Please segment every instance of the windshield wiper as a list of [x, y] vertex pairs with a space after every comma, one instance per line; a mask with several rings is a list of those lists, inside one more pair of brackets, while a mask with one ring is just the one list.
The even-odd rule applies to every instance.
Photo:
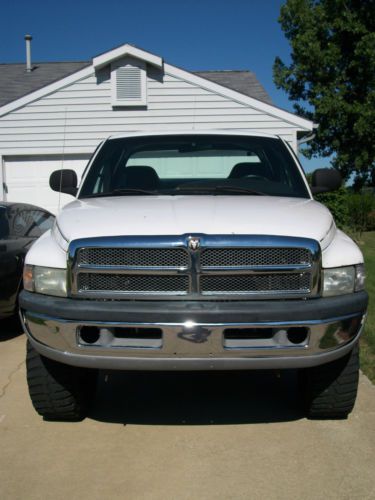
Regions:
[[101, 193], [95, 193], [88, 195], [82, 196], [82, 198], [87, 198], [106, 197], [115, 196], [124, 194], [124, 195], [128, 194], [133, 195], [131, 194], [138, 195], [136, 194], [147, 195], [155, 195], [160, 193], [158, 191], [146, 190], [138, 188], [120, 188], [118, 189], [114, 189], [113, 191]]
[[121, 188], [117, 189], [114, 189], [111, 193], [111, 195], [124, 194], [143, 194], [152, 195], [159, 194], [158, 191], [152, 190], [147, 190], [139, 188]]
[[182, 186], [175, 189], [180, 193], [186, 191], [191, 193], [196, 192], [200, 193], [202, 192], [213, 193], [215, 194], [225, 192], [230, 192], [242, 194], [248, 194], [253, 195], [266, 196], [266, 193], [246, 188], [234, 186], [224, 185], [204, 186], [206, 185], [191, 185], [189, 186]]
[[266, 196], [267, 194], [263, 192], [247, 188], [234, 186], [224, 185], [225, 186], [217, 185], [219, 186], [215, 186], [215, 191], [225, 192], [225, 191], [242, 193], [245, 194], [250, 194], [255, 195]]
[[[215, 185], [211, 186], [201, 184], [203, 185], [197, 185], [179, 186], [174, 190], [163, 193], [166, 195], [171, 195], [182, 194], [185, 192], [192, 194], [196, 193], [199, 194], [218, 194], [227, 192], [248, 195], [256, 195], [263, 196], [268, 194], [258, 191], [238, 186]], [[82, 196], [82, 198], [87, 198], [106, 197], [126, 195], [156, 195], [163, 194], [159, 191], [151, 190], [146, 190], [139, 188], [119, 188], [109, 192], [99, 193]]]

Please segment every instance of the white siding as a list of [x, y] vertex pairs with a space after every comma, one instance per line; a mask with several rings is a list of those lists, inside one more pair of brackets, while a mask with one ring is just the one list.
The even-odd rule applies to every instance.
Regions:
[[254, 130], [279, 135], [295, 146], [297, 127], [285, 121], [233, 100], [167, 74], [163, 75], [157, 69], [148, 70], [148, 107], [127, 108], [111, 108], [111, 87], [109, 71], [90, 76], [29, 104], [0, 118], [0, 155], [61, 154], [64, 146], [66, 154], [91, 153], [102, 139], [110, 135], [130, 131], [151, 131], [163, 129], [229, 129]]

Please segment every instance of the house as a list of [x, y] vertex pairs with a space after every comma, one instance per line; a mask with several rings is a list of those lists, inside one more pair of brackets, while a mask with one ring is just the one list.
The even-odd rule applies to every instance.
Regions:
[[67, 195], [59, 195], [49, 189], [48, 180], [51, 172], [62, 167], [75, 169], [80, 177], [90, 156], [101, 141], [110, 135], [129, 131], [182, 130], [191, 129], [252, 130], [276, 134], [285, 139], [297, 152], [297, 139], [313, 130], [313, 123], [275, 106], [255, 76], [247, 71], [190, 72], [167, 63], [161, 57], [131, 45], [126, 44], [95, 57], [89, 62], [63, 62], [32, 64], [28, 59], [28, 68], [22, 64], [1, 64], [0, 69], [0, 199], [38, 204], [56, 213], [59, 205], [72, 199]]

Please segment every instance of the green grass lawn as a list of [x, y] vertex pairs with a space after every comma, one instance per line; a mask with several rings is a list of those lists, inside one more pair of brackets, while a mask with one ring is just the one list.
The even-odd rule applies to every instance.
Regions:
[[375, 231], [372, 232], [364, 233], [360, 239], [364, 242], [359, 245], [364, 253], [366, 269], [366, 288], [370, 296], [370, 300], [368, 312], [368, 316], [365, 328], [364, 334], [361, 340], [361, 367], [363, 371], [370, 379], [375, 384]]

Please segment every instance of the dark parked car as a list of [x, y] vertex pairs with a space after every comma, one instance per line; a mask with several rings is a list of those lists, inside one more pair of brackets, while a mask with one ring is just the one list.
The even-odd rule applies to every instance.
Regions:
[[44, 232], [52, 227], [54, 220], [54, 216], [50, 213], [42, 208], [26, 204], [7, 202], [0, 202], [0, 319], [11, 316], [16, 312], [18, 294], [22, 285], [22, 275], [24, 259], [27, 252], [35, 240], [41, 236]]

